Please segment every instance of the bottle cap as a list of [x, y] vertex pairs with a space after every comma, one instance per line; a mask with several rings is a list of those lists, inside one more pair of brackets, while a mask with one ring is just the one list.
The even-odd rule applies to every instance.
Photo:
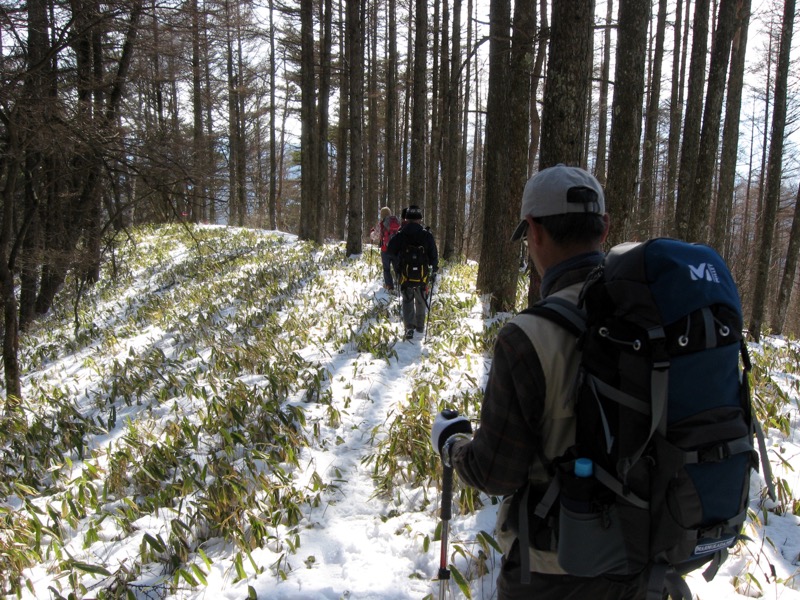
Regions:
[[591, 459], [585, 458], [580, 458], [575, 461], [574, 470], [574, 474], [578, 477], [591, 477], [593, 474], [593, 464]]

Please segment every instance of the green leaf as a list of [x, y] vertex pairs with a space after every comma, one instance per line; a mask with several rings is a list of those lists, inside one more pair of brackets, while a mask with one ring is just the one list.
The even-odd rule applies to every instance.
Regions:
[[197, 587], [198, 583], [190, 573], [183, 568], [179, 568], [176, 572], [175, 577], [175, 583], [177, 584], [178, 579], [182, 577], [191, 587]]
[[206, 575], [198, 565], [192, 563], [191, 567], [194, 574], [203, 586], [207, 586], [208, 584], [207, 580]]
[[490, 546], [497, 552], [500, 554], [504, 554], [498, 543], [490, 534], [483, 530], [478, 533], [477, 538]]
[[101, 566], [82, 562], [78, 561], [70, 561], [69, 565], [74, 569], [78, 570], [82, 572], [97, 575], [107, 576], [111, 576], [111, 574], [108, 570]]
[[206, 554], [202, 549], [203, 548], [198, 548], [197, 551], [199, 555], [203, 561], [206, 566], [209, 567], [212, 565], [212, 561], [210, 560]]
[[154, 537], [150, 534], [145, 533], [144, 536], [144, 541], [148, 543], [156, 552], [161, 553], [165, 552], [166, 549], [165, 546], [161, 540]]
[[247, 578], [246, 572], [244, 568], [241, 554], [237, 554], [234, 560], [234, 565], [237, 575], [237, 580], [243, 580]]
[[471, 593], [468, 582], [458, 569], [454, 565], [450, 565], [450, 567], [453, 578], [466, 599], [471, 600], [472, 598]]

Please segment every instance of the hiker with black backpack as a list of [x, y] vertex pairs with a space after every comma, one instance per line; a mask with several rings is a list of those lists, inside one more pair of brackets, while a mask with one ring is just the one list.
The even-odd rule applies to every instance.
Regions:
[[[451, 465], [464, 483], [493, 495], [506, 495], [498, 513], [495, 537], [504, 552], [498, 585], [498, 600], [524, 599], [614, 599], [635, 598], [642, 585], [639, 579], [578, 578], [567, 574], [558, 564], [556, 554], [550, 550], [549, 532], [543, 532], [549, 539], [535, 540], [530, 549], [520, 546], [517, 524], [510, 524], [509, 509], [520, 502], [532, 474], [536, 484], [530, 495], [543, 494], [552, 478], [548, 463], [574, 444], [575, 426], [573, 407], [566, 401], [577, 372], [579, 355], [575, 338], [557, 325], [541, 319], [536, 347], [525, 332], [512, 321], [499, 332], [482, 405], [480, 425], [472, 437], [471, 425], [463, 415], [448, 420], [439, 414], [433, 426], [432, 441], [446, 465]], [[542, 275], [541, 296], [556, 295], [576, 304], [585, 279], [603, 260], [602, 248], [609, 230], [602, 188], [595, 178], [581, 169], [560, 165], [541, 171], [527, 182], [522, 199], [522, 220], [512, 237], [512, 241], [523, 239], [537, 271]], [[528, 583], [524, 583], [522, 552], [528, 560]]]
[[435, 281], [438, 268], [438, 250], [433, 235], [421, 225], [423, 216], [421, 208], [416, 205], [410, 205], [405, 211], [404, 224], [398, 233], [390, 240], [387, 252], [397, 260], [399, 265], [399, 282], [402, 299], [402, 317], [405, 330], [405, 340], [413, 340], [414, 332], [423, 333], [425, 326], [428, 294]]
[[609, 224], [602, 187], [593, 176], [579, 168], [558, 165], [538, 172], [524, 187], [520, 222], [511, 241], [525, 240], [529, 256], [542, 278], [540, 302], [511, 319], [499, 333], [476, 432], [465, 417], [444, 410], [434, 421], [430, 438], [447, 468], [452, 467], [465, 483], [492, 495], [506, 495], [498, 511], [496, 539], [504, 554], [498, 581], [498, 599], [690, 599], [691, 593], [681, 576], [703, 565], [705, 578], [711, 579], [728, 552], [740, 539], [749, 501], [749, 474], [758, 464], [753, 438], [758, 438], [768, 491], [774, 496], [761, 430], [752, 413], [747, 374], [750, 364], [742, 332], [741, 304], [731, 274], [718, 254], [707, 246], [666, 239], [618, 245], [603, 255]]
[[380, 242], [381, 258], [383, 273], [384, 287], [391, 292], [395, 289], [394, 281], [392, 270], [394, 270], [395, 276], [398, 276], [398, 265], [395, 259], [387, 250], [389, 242], [397, 233], [401, 227], [400, 220], [393, 214], [388, 206], [380, 208], [379, 221], [376, 226], [371, 229], [370, 236], [373, 242]]

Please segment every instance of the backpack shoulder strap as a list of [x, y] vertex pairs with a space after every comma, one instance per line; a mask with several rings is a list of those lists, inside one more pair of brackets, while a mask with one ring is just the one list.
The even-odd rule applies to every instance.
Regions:
[[[538, 302], [532, 307], [521, 312], [520, 315], [528, 315], [539, 316], [557, 324], [576, 337], [581, 337], [586, 330], [586, 311], [567, 300], [556, 296], [551, 296]], [[533, 325], [530, 319], [516, 319], [515, 323], [531, 337], [530, 331]]]
[[[528, 337], [533, 342], [536, 336], [535, 329], [535, 319], [529, 317], [541, 317], [558, 325], [577, 338], [581, 337], [586, 330], [586, 312], [568, 300], [557, 296], [551, 296], [538, 302], [534, 306], [519, 313], [513, 321]], [[519, 526], [519, 532], [521, 583], [525, 584], [530, 582], [530, 558], [528, 548], [530, 543], [529, 528], [528, 501], [530, 481], [525, 486], [520, 506], [518, 518]], [[559, 490], [559, 484], [557, 476], [553, 478], [544, 496], [538, 503], [534, 512], [537, 518], [545, 520], [552, 506], [558, 498]], [[540, 459], [545, 465], [548, 461], [540, 451]]]

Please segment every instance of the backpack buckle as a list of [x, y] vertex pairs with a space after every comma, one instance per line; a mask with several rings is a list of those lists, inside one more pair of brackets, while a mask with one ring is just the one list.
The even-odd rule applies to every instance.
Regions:
[[721, 444], [702, 450], [698, 452], [698, 458], [700, 463], [710, 463], [719, 462], [725, 460], [731, 456], [730, 450], [727, 444]]

